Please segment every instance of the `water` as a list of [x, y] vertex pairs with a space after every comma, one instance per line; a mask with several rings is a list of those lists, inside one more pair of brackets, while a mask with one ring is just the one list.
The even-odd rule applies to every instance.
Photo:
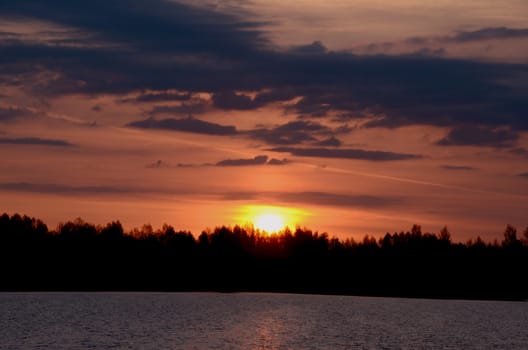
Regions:
[[156, 293], [0, 293], [0, 349], [333, 349], [528, 349], [528, 302], [438, 300], [277, 294]]

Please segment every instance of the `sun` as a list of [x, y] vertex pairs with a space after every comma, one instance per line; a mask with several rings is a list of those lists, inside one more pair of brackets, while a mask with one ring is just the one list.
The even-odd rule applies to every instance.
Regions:
[[262, 214], [255, 217], [253, 223], [255, 227], [260, 230], [265, 231], [270, 233], [275, 232], [282, 230], [285, 226], [285, 221], [283, 217], [279, 214], [267, 213]]
[[238, 220], [253, 226], [254, 228], [266, 233], [270, 234], [278, 232], [287, 228], [295, 228], [306, 214], [302, 211], [298, 209], [278, 206], [252, 205], [245, 205], [247, 206], [240, 207]]

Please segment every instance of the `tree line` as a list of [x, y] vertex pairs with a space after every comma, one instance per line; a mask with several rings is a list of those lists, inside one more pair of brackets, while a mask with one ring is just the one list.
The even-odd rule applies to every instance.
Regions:
[[40, 220], [27, 216], [3, 214], [0, 218], [0, 291], [46, 290], [203, 291], [237, 292], [242, 291], [309, 293], [409, 297], [528, 300], [528, 288], [525, 281], [528, 269], [528, 227], [524, 230], [521, 238], [513, 226], [506, 226], [503, 241], [486, 242], [478, 237], [463, 243], [454, 243], [446, 226], [438, 233], [424, 233], [419, 225], [414, 225], [410, 231], [389, 233], [379, 238], [367, 235], [360, 241], [349, 239], [342, 240], [298, 226], [295, 230], [285, 229], [277, 234], [269, 235], [251, 227], [223, 226], [203, 231], [197, 238], [189, 231], [177, 231], [167, 223], [155, 231], [149, 224], [126, 232], [118, 220], [99, 227], [79, 219], [60, 224], [52, 231]]

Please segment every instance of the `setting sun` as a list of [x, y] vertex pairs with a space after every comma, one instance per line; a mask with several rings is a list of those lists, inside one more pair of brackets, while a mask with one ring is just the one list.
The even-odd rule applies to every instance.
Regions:
[[255, 228], [268, 232], [275, 232], [280, 230], [284, 228], [285, 226], [283, 217], [277, 214], [268, 213], [264, 214], [255, 217], [253, 224], [254, 223]]
[[302, 212], [298, 209], [275, 206], [268, 206], [249, 205], [240, 208], [240, 214], [239, 221], [242, 221], [247, 224], [253, 225], [254, 228], [268, 233], [273, 233], [282, 230], [287, 227], [293, 228], [298, 225], [299, 225], [301, 220], [306, 214]]

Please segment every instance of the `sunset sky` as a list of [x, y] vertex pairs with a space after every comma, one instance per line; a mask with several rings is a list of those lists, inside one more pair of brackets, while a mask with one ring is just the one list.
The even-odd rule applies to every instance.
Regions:
[[204, 229], [226, 224], [243, 224], [264, 218], [280, 218], [289, 226], [299, 225], [342, 238], [409, 230], [413, 224], [421, 224], [424, 231], [437, 232], [446, 224], [456, 241], [480, 236], [486, 240], [500, 239], [507, 223], [523, 230], [528, 224], [528, 2], [524, 0], [439, 0], [431, 3], [415, 0], [286, 1], [270, 0], [209, 1], [113, 0], [2, 0], [0, 8], [0, 212], [19, 213], [42, 218], [49, 226], [78, 217], [98, 225], [119, 219], [127, 229], [149, 223], [158, 228], [164, 223], [198, 234]]

